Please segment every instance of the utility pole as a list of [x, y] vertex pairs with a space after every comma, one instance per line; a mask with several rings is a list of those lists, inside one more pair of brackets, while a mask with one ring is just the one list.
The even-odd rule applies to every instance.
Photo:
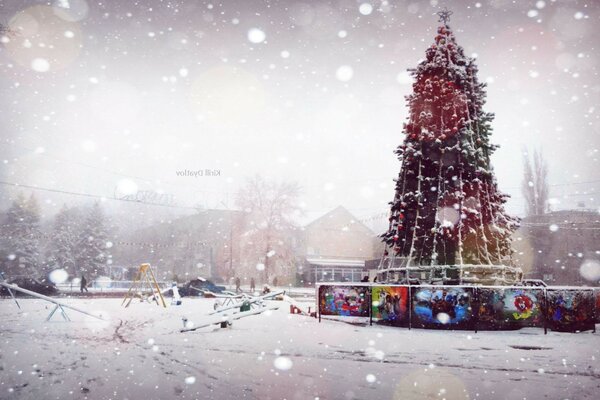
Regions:
[[230, 278], [233, 278], [233, 212], [225, 202], [221, 202], [221, 203], [229, 213], [229, 225], [230, 230], [229, 241], [229, 274]]
[[230, 275], [233, 276], [233, 262], [232, 264], [233, 258], [233, 216], [231, 211], [229, 209], [230, 216], [229, 220], [230, 224], [230, 239], [229, 248], [230, 252], [229, 263]]

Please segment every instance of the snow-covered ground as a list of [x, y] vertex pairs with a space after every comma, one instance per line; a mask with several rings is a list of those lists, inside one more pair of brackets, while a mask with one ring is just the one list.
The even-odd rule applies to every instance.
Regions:
[[52, 306], [42, 300], [20, 299], [21, 310], [9, 299], [0, 299], [0, 399], [211, 399], [434, 399], [600, 399], [600, 333], [585, 332], [577, 334], [550, 332], [546, 335], [539, 329], [504, 332], [482, 332], [414, 330], [377, 326], [362, 326], [289, 314], [289, 306], [285, 303], [276, 311], [235, 321], [230, 328], [208, 328], [180, 334], [183, 316], [198, 325], [213, 307], [214, 299], [184, 299], [181, 306], [164, 308], [136, 301], [127, 309], [121, 307], [121, 299], [79, 299], [64, 300], [86, 310], [98, 310], [111, 318], [109, 322], [97, 321], [70, 310], [71, 322], [64, 322], [57, 314], [51, 322], [44, 321]]

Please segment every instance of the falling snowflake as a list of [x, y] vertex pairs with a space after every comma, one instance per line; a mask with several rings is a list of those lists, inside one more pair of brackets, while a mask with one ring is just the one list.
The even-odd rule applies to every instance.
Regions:
[[336, 71], [336, 78], [342, 82], [346, 82], [352, 79], [354, 73], [352, 67], [345, 65], [339, 67]]
[[443, 324], [447, 324], [449, 323], [451, 318], [450, 317], [448, 314], [444, 313], [438, 313], [436, 317], [436, 318], [439, 322]]
[[359, 12], [363, 15], [369, 15], [371, 14], [373, 10], [373, 6], [371, 4], [367, 3], [364, 3], [359, 6]]
[[291, 369], [293, 365], [293, 362], [288, 357], [280, 356], [274, 360], [273, 364], [275, 368], [282, 371], [286, 371]]
[[580, 267], [580, 275], [584, 278], [589, 281], [595, 282], [600, 280], [600, 261], [596, 260], [585, 260]]
[[253, 28], [248, 31], [248, 32], [247, 36], [249, 41], [256, 44], [263, 42], [266, 38], [266, 36], [265, 32], [257, 28]]
[[50, 63], [46, 59], [42, 58], [34, 58], [31, 63], [31, 67], [34, 71], [39, 72], [45, 72], [49, 71], [50, 67]]
[[62, 269], [56, 269], [49, 273], [49, 280], [55, 284], [59, 284], [63, 283], [67, 281], [69, 276], [66, 270]]

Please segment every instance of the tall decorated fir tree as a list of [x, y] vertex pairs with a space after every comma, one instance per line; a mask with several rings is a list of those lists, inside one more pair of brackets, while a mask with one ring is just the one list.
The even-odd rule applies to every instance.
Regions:
[[457, 42], [448, 22], [451, 11], [439, 12], [441, 25], [437, 30], [435, 41], [426, 52], [426, 58], [411, 72], [414, 78], [413, 93], [407, 97], [409, 115], [404, 127], [405, 139], [395, 152], [401, 162], [401, 170], [396, 182], [395, 196], [391, 203], [390, 226], [383, 238], [395, 256], [406, 258], [409, 265], [462, 265], [466, 264], [511, 265], [511, 235], [518, 226], [518, 220], [507, 215], [503, 208], [508, 196], [499, 192], [489, 158], [497, 147], [490, 143], [492, 114], [484, 111], [485, 95], [485, 84], [478, 82], [475, 60], [466, 56]]

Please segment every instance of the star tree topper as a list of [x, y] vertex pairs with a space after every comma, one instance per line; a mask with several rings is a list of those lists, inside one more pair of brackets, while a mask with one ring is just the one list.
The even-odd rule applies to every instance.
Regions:
[[450, 16], [454, 13], [446, 8], [444, 8], [444, 9], [436, 13], [439, 17], [439, 22], [443, 22], [445, 25], [450, 20]]

